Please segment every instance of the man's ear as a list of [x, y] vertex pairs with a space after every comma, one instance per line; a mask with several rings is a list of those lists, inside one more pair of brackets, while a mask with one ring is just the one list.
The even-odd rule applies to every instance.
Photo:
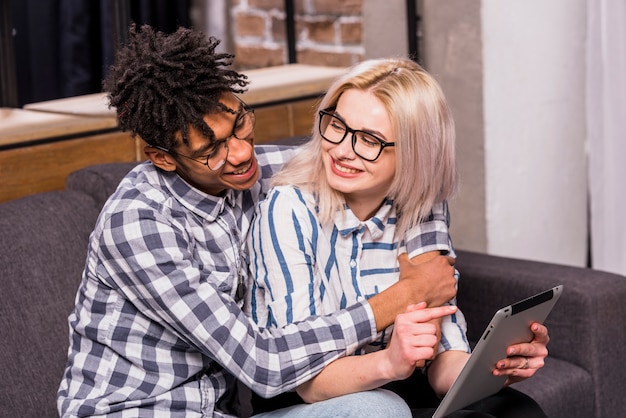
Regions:
[[148, 159], [156, 166], [166, 171], [173, 171], [177, 168], [176, 162], [171, 155], [162, 150], [148, 145], [144, 148], [144, 152]]

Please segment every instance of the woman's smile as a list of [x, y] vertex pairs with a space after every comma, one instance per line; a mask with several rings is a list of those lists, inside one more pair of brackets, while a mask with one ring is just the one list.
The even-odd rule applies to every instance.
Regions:
[[348, 174], [350, 175], [362, 173], [363, 171], [347, 165], [343, 164], [336, 160], [331, 157], [330, 157], [332, 161], [332, 168], [333, 166], [335, 172], [340, 175], [344, 174]]

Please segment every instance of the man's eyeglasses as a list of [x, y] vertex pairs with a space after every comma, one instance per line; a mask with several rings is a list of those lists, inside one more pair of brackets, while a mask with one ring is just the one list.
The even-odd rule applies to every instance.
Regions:
[[228, 157], [229, 150], [228, 145], [229, 140], [234, 137], [239, 140], [249, 140], [254, 129], [256, 119], [254, 109], [251, 108], [240, 99], [235, 96], [241, 104], [241, 108], [238, 113], [230, 135], [224, 139], [216, 140], [211, 150], [208, 154], [196, 157], [189, 156], [157, 146], [154, 147], [170, 154], [182, 157], [201, 163], [206, 166], [212, 171], [217, 171], [225, 164]]
[[339, 144], [345, 139], [348, 133], [352, 134], [352, 148], [355, 154], [364, 160], [372, 162], [376, 160], [380, 155], [385, 147], [391, 147], [395, 146], [395, 142], [389, 142], [385, 141], [373, 134], [364, 131], [352, 129], [338, 116], [334, 112], [335, 108], [331, 108], [319, 111], [320, 118], [319, 121], [319, 131], [322, 138], [334, 144]]

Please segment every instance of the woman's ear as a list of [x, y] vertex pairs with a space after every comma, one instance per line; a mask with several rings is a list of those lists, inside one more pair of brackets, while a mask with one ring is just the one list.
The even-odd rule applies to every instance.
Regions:
[[153, 147], [148, 145], [144, 148], [144, 152], [148, 159], [156, 166], [166, 171], [173, 171], [177, 168], [176, 162], [171, 155], [164, 151], [158, 148]]

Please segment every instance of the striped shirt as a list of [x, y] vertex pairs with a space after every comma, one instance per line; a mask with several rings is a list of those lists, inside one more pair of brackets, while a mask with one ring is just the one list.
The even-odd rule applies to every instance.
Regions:
[[245, 238], [257, 203], [267, 192], [267, 180], [291, 153], [272, 146], [255, 148], [263, 178], [249, 190], [240, 192], [231, 190], [221, 197], [207, 195], [192, 187], [174, 173], [159, 170], [150, 163], [140, 164], [125, 177], [102, 211], [90, 239], [86, 266], [77, 294], [75, 308], [69, 317], [70, 341], [68, 361], [58, 394], [59, 413], [63, 416], [164, 416], [196, 417], [236, 415], [235, 379], [239, 379], [261, 395], [272, 396], [295, 387], [310, 379], [328, 363], [376, 337], [375, 319], [368, 303], [358, 303], [332, 317], [320, 318], [274, 331], [260, 330], [241, 310], [242, 301], [238, 294], [238, 285], [246, 276]]
[[[281, 327], [312, 315], [325, 315], [377, 294], [395, 283], [399, 277], [398, 255], [406, 251], [410, 258], [429, 251], [442, 251], [454, 255], [448, 232], [449, 219], [446, 202], [434, 206], [429, 218], [419, 225], [410, 229], [402, 240], [395, 239], [396, 212], [392, 200], [386, 200], [374, 216], [366, 221], [360, 221], [347, 206], [335, 214], [333, 225], [321, 225], [317, 217], [315, 198], [311, 194], [290, 186], [278, 186], [269, 192], [266, 200], [260, 203], [248, 239], [251, 273], [249, 279], [245, 310], [260, 325], [270, 327]], [[442, 336], [438, 352], [454, 349], [469, 352], [470, 348], [466, 338], [466, 323], [462, 313], [458, 312], [442, 320]], [[390, 336], [389, 329], [379, 335], [378, 339], [363, 350], [367, 352], [384, 347]]]

